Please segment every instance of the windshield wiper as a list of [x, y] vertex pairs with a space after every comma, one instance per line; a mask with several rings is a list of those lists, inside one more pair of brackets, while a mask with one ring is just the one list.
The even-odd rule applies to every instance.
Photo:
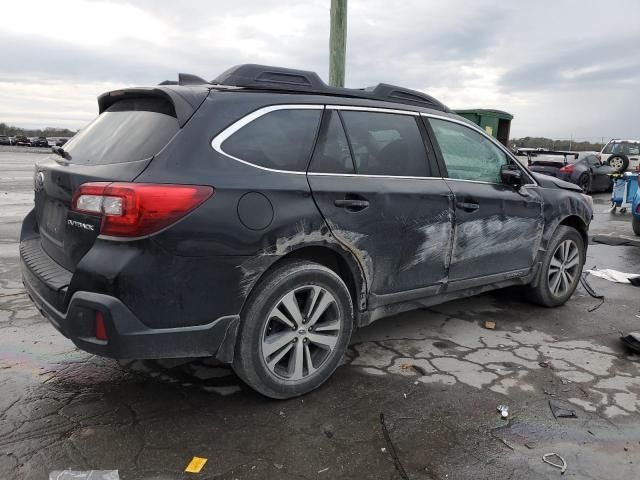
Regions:
[[72, 158], [71, 157], [62, 147], [58, 146], [52, 146], [51, 148], [53, 152], [62, 157], [66, 160], [70, 160]]

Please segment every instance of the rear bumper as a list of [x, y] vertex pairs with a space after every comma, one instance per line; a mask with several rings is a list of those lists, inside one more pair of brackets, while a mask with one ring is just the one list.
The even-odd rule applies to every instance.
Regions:
[[[94, 354], [114, 358], [141, 359], [150, 359], [213, 356], [224, 362], [232, 362], [239, 319], [237, 315], [221, 317], [208, 324], [173, 328], [151, 328], [142, 323], [120, 300], [112, 296], [91, 292], [79, 291], [74, 293], [65, 312], [57, 310], [42, 293], [44, 285], [36, 285], [42, 281], [31, 273], [27, 265], [22, 260], [23, 282], [30, 297], [38, 309], [52, 324], [59, 331], [81, 349]], [[97, 311], [102, 312], [109, 341], [95, 339], [95, 315]]]

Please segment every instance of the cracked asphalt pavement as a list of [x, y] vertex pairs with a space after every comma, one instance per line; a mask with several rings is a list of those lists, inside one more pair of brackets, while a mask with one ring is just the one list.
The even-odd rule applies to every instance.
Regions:
[[[18, 241], [21, 219], [31, 207], [33, 164], [39, 153], [0, 152], [0, 479], [47, 479], [51, 470], [118, 470], [121, 479], [276, 479], [357, 478], [400, 479], [402, 469], [410, 479], [523, 479], [558, 478], [560, 471], [541, 461], [543, 453], [558, 452], [568, 463], [566, 479], [640, 478], [640, 357], [624, 349], [619, 339], [621, 331], [640, 330], [640, 288], [588, 277], [593, 289], [606, 296], [605, 304], [593, 312], [588, 311], [599, 303], [580, 286], [566, 307], [547, 309], [527, 304], [516, 289], [501, 291], [387, 318], [357, 332], [345, 362], [322, 388], [302, 398], [285, 401], [268, 400], [244, 386], [229, 368], [207, 359], [121, 362], [85, 354], [63, 337], [36, 311], [22, 288], [18, 260]], [[596, 245], [590, 245], [587, 266], [640, 273], [640, 247]], [[597, 195], [593, 233], [632, 235], [628, 217], [606, 215], [608, 194]], [[209, 459], [200, 474], [183, 473], [193, 455]], [[576, 413], [577, 418], [554, 417], [548, 402]], [[501, 404], [509, 405], [509, 418], [503, 419], [495, 408]], [[391, 444], [384, 437], [379, 414], [383, 413]], [[497, 322], [495, 331], [483, 328], [486, 320]], [[395, 468], [393, 451], [402, 468]]]

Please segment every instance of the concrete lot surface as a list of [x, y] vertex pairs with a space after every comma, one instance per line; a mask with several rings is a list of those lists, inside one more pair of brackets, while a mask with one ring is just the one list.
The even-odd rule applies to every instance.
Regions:
[[[640, 288], [589, 277], [591, 286], [607, 299], [596, 311], [588, 311], [599, 303], [580, 287], [566, 306], [549, 310], [529, 304], [514, 290], [501, 291], [384, 319], [357, 332], [345, 363], [322, 388], [300, 399], [271, 401], [246, 388], [228, 368], [207, 360], [117, 362], [80, 352], [41, 317], [23, 291], [18, 264], [18, 240], [21, 219], [31, 207], [33, 164], [42, 154], [0, 151], [0, 479], [46, 479], [52, 470], [118, 470], [121, 479], [301, 479], [344, 478], [403, 479], [442, 479], [519, 479], [560, 478], [560, 471], [542, 461], [542, 454], [556, 452], [567, 461], [566, 479], [640, 478], [640, 358], [621, 347], [620, 332], [640, 329]], [[586, 266], [640, 273], [640, 247], [591, 245]], [[612, 234], [633, 239], [629, 217], [605, 215], [608, 193], [596, 196], [596, 218], [591, 234]], [[209, 459], [200, 474], [183, 473], [193, 455]], [[549, 404], [575, 411], [576, 418], [554, 417]], [[509, 417], [503, 420], [495, 408], [501, 404], [509, 405]], [[391, 444], [385, 438], [379, 416], [383, 413]], [[495, 331], [483, 328], [486, 320], [497, 322]]]

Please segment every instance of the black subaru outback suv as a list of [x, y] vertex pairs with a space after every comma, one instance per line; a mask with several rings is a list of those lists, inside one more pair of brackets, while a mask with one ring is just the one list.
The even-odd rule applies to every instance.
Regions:
[[37, 163], [34, 176], [35, 206], [22, 223], [20, 251], [24, 283], [34, 303], [56, 328], [83, 350], [110, 357], [145, 358], [212, 356], [229, 363], [247, 384], [269, 397], [285, 398], [307, 393], [325, 382], [340, 363], [354, 329], [391, 314], [507, 286], [524, 285], [533, 301], [546, 306], [562, 305], [574, 293], [585, 258], [592, 205], [576, 185], [530, 173], [500, 144], [426, 94], [386, 84], [364, 89], [330, 88], [313, 72], [244, 64], [227, 71], [210, 83], [189, 74], [154, 87], [117, 90], [99, 96], [99, 116], [56, 153]]

